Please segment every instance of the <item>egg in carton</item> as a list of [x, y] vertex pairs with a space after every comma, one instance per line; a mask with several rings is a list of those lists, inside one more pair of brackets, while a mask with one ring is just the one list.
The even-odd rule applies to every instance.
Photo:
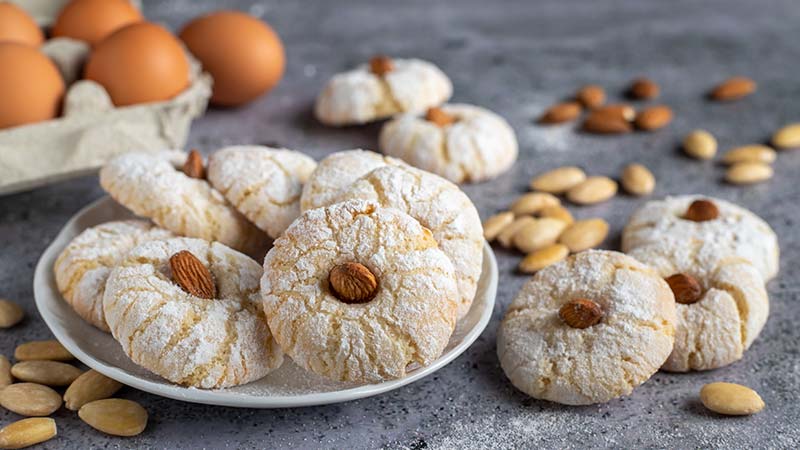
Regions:
[[[66, 4], [71, 0], [10, 0], [11, 3], [15, 3], [26, 11], [41, 26], [48, 26], [52, 24]], [[141, 11], [141, 0], [130, 0], [130, 3], [137, 9]]]

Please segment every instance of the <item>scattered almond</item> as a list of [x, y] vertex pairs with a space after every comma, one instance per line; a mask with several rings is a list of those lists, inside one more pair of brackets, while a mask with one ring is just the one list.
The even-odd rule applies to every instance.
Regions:
[[536, 219], [530, 216], [524, 216], [518, 217], [512, 223], [502, 230], [500, 234], [497, 236], [497, 240], [504, 248], [510, 248], [513, 244], [513, 238], [518, 231], [527, 224], [535, 222]]
[[9, 328], [19, 323], [24, 317], [24, 310], [17, 304], [5, 299], [0, 299], [0, 328]]
[[618, 187], [616, 181], [604, 176], [592, 176], [570, 189], [566, 195], [571, 202], [582, 205], [594, 204], [606, 201], [613, 197], [617, 193]]
[[94, 401], [86, 404], [79, 409], [78, 415], [85, 423], [98, 430], [111, 435], [128, 437], [137, 435], [143, 432], [147, 425], [148, 415], [145, 409], [137, 403], [129, 400], [112, 398]]
[[552, 218], [560, 220], [566, 224], [569, 225], [573, 223], [574, 219], [572, 215], [568, 209], [561, 205], [553, 205], [544, 208], [539, 211], [538, 216], [544, 218]]
[[577, 221], [565, 229], [559, 238], [559, 242], [567, 246], [571, 252], [578, 252], [598, 246], [604, 241], [608, 234], [609, 226], [605, 220], [598, 218], [582, 220]]
[[558, 124], [574, 120], [578, 118], [582, 111], [582, 107], [580, 103], [575, 101], [569, 101], [556, 104], [547, 109], [538, 120], [539, 123], [544, 124]]
[[565, 245], [556, 243], [535, 251], [527, 255], [519, 264], [519, 270], [524, 273], [533, 273], [562, 260], [569, 255], [569, 250]]
[[541, 218], [522, 227], [514, 236], [513, 241], [516, 247], [524, 253], [529, 253], [555, 243], [562, 232], [566, 228], [567, 224], [557, 219], [549, 218]]
[[57, 340], [45, 340], [43, 341], [33, 341], [21, 344], [15, 348], [14, 358], [19, 361], [39, 360], [62, 361], [69, 361], [75, 359], [73, 355], [68, 352]]
[[636, 110], [630, 105], [623, 103], [616, 104], [612, 104], [601, 106], [593, 111], [599, 115], [606, 115], [615, 117], [625, 121], [630, 122], [634, 120], [636, 115]]
[[603, 311], [599, 304], [591, 300], [579, 298], [565, 303], [559, 310], [559, 316], [564, 323], [573, 328], [584, 329], [594, 325], [600, 322], [604, 315]]
[[743, 162], [759, 162], [769, 164], [775, 161], [777, 155], [774, 149], [767, 146], [758, 144], [753, 144], [735, 148], [728, 151], [723, 157], [722, 161], [726, 164], [733, 164]]
[[716, 155], [718, 146], [716, 138], [710, 133], [704, 130], [699, 129], [691, 132], [683, 139], [683, 148], [686, 154], [694, 158], [702, 160], [707, 160], [711, 159]]
[[666, 126], [672, 121], [673, 115], [672, 109], [665, 105], [655, 105], [647, 108], [638, 113], [635, 119], [636, 127], [642, 130], [649, 131], [657, 130]]
[[369, 64], [370, 70], [374, 75], [382, 76], [394, 70], [394, 63], [392, 59], [386, 56], [382, 55], [377, 55], [370, 59]]
[[11, 365], [8, 359], [4, 355], [0, 355], [0, 390], [5, 387], [13, 383], [13, 379], [10, 371]]
[[733, 383], [721, 382], [715, 382], [704, 385], [701, 389], [700, 394], [701, 401], [706, 408], [717, 413], [727, 415], [750, 415], [760, 412], [766, 405], [757, 392], [745, 386]]
[[582, 182], [586, 179], [586, 175], [584, 171], [578, 167], [572, 166], [564, 166], [546, 172], [539, 175], [532, 179], [529, 186], [534, 190], [554, 194], [559, 194], [565, 192], [576, 185]]
[[759, 183], [770, 179], [773, 175], [773, 168], [767, 164], [756, 162], [744, 162], [734, 164], [728, 169], [725, 175], [725, 179], [730, 183], [739, 185]]
[[212, 299], [216, 297], [216, 287], [213, 276], [208, 269], [197, 257], [187, 250], [183, 250], [172, 255], [169, 260], [169, 264], [172, 272], [172, 279], [185, 291], [192, 295], [206, 299]]
[[59, 409], [62, 403], [61, 396], [54, 390], [44, 385], [32, 383], [15, 383], [0, 390], [0, 405], [9, 410], [23, 416], [47, 416]]
[[576, 94], [576, 99], [586, 107], [592, 109], [599, 107], [605, 102], [606, 95], [604, 90], [601, 86], [595, 85], [586, 85], [579, 89], [579, 90]]
[[25, 382], [29, 382], [58, 387], [63, 386], [68, 386], [84, 372], [72, 365], [62, 362], [38, 360], [32, 361], [23, 361], [15, 364], [11, 369], [11, 374], [18, 380]]
[[713, 99], [719, 101], [729, 101], [739, 99], [749, 95], [756, 91], [757, 85], [752, 79], [740, 76], [736, 76], [728, 79], [718, 85], [711, 91], [710, 96]]
[[348, 262], [334, 266], [329, 273], [329, 284], [334, 295], [343, 302], [348, 304], [357, 303], [364, 303], [370, 301], [377, 294], [378, 282], [374, 274], [365, 266], [359, 263], [353, 262]]
[[196, 149], [192, 149], [189, 153], [185, 162], [184, 163], [182, 170], [184, 174], [191, 178], [204, 179], [206, 175], [202, 155]]
[[115, 394], [122, 386], [122, 384], [94, 370], [89, 370], [77, 378], [67, 389], [63, 397], [66, 409], [75, 411], [79, 409], [84, 405], [93, 401], [108, 398]]
[[453, 124], [457, 121], [457, 118], [438, 107], [432, 107], [427, 110], [426, 115], [426, 120], [433, 123], [438, 126], [442, 127]]
[[675, 300], [677, 303], [684, 304], [692, 304], [702, 299], [703, 291], [701, 286], [697, 280], [690, 275], [682, 273], [677, 273], [666, 278], [665, 280], [674, 294]]
[[502, 230], [514, 221], [514, 214], [508, 210], [497, 214], [490, 217], [483, 223], [484, 237], [487, 241], [491, 242], [499, 235]]
[[647, 78], [639, 78], [634, 80], [629, 90], [631, 97], [638, 99], [652, 99], [657, 98], [660, 94], [660, 87], [653, 81]]
[[632, 131], [632, 127], [628, 121], [614, 114], [610, 114], [601, 112], [591, 112], [582, 124], [582, 129], [587, 132], [597, 134], [615, 134], [628, 133]]
[[11, 423], [0, 430], [0, 448], [5, 449], [19, 449], [35, 445], [51, 439], [57, 435], [57, 429], [55, 421], [50, 418], [27, 418]]
[[543, 192], [532, 192], [521, 196], [511, 205], [511, 211], [517, 216], [531, 214], [535, 214], [545, 207], [560, 204], [560, 200], [552, 194]]
[[622, 172], [621, 181], [623, 187], [628, 194], [639, 196], [648, 195], [652, 193], [655, 187], [656, 181], [654, 176], [651, 171], [641, 164], [634, 163], [626, 166]]
[[800, 148], [800, 123], [795, 123], [784, 126], [776, 132], [775, 132], [771, 139], [772, 143], [776, 148], [783, 149]]

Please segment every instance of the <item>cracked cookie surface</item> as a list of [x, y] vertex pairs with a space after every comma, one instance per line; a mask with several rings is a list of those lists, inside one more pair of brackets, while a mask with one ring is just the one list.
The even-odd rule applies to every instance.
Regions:
[[54, 273], [58, 288], [65, 300], [81, 318], [101, 330], [110, 332], [103, 311], [103, 295], [107, 279], [110, 273], [127, 255], [130, 250], [143, 242], [174, 237], [171, 232], [157, 227], [147, 220], [125, 220], [108, 222], [86, 229], [73, 239], [61, 253], [54, 264]]
[[401, 159], [415, 167], [437, 174], [456, 183], [484, 181], [496, 177], [510, 168], [517, 159], [518, 145], [513, 129], [502, 117], [484, 108], [465, 104], [446, 104], [441, 106], [442, 111], [456, 120], [451, 124], [440, 126], [415, 114], [405, 114], [386, 123], [380, 132], [380, 149], [387, 155]]
[[313, 159], [297, 151], [259, 146], [231, 146], [219, 150], [210, 156], [208, 166], [208, 179], [212, 186], [224, 195], [231, 204], [248, 219], [272, 238], [278, 237], [300, 213], [300, 196], [303, 185], [317, 165]]
[[[498, 333], [497, 349], [502, 368], [514, 386], [532, 397], [572, 405], [601, 403], [630, 393], [654, 374], [669, 356], [674, 340], [675, 302], [669, 286], [654, 270], [621, 253], [588, 249], [542, 270], [525, 284], [507, 311]], [[589, 299], [598, 304], [604, 315], [598, 324], [583, 329], [570, 327], [559, 318], [559, 311], [563, 305], [577, 298]]]
[[[403, 212], [367, 201], [352, 200], [308, 211], [295, 221], [276, 242], [265, 258], [261, 289], [264, 309], [271, 329], [284, 351], [300, 366], [333, 380], [363, 382], [377, 382], [404, 376], [410, 364], [428, 365], [442, 354], [454, 329], [458, 296], [452, 264], [428, 231], [415, 220]], [[352, 261], [365, 266], [377, 279], [377, 290], [371, 300], [364, 303], [344, 303], [332, 293], [328, 280], [332, 268]]]
[[[207, 389], [223, 388], [247, 383], [261, 378], [281, 365], [284, 355], [268, 329], [260, 303], [259, 292], [260, 265], [250, 258], [219, 243], [189, 238], [175, 238], [167, 240], [146, 242], [133, 249], [119, 266], [113, 270], [108, 280], [103, 302], [106, 319], [114, 337], [121, 345], [124, 352], [137, 364], [170, 381], [181, 385]], [[171, 255], [187, 249], [206, 266], [215, 279], [217, 298], [205, 299], [189, 294], [173, 281], [169, 261]]]

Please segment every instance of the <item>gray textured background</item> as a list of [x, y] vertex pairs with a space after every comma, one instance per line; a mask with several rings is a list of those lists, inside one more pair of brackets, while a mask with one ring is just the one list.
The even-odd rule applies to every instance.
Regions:
[[[566, 164], [579, 164], [592, 173], [617, 176], [624, 165], [635, 160], [649, 166], [658, 177], [657, 195], [691, 193], [714, 195], [745, 205], [769, 221], [779, 234], [783, 253], [781, 275], [769, 285], [772, 314], [763, 332], [742, 361], [717, 371], [680, 375], [659, 373], [629, 397], [593, 407], [568, 407], [532, 400], [516, 391], [503, 376], [495, 354], [495, 332], [502, 313], [526, 278], [512, 273], [520, 257], [496, 248], [502, 276], [493, 319], [484, 334], [466, 353], [433, 376], [383, 396], [331, 406], [281, 410], [243, 410], [181, 403], [126, 389], [121, 395], [141, 402], [150, 413], [150, 426], [140, 437], [123, 440], [95, 433], [66, 410], [56, 413], [60, 438], [47, 444], [48, 448], [102, 446], [175, 448], [180, 447], [421, 448], [556, 447], [739, 447], [798, 448], [800, 323], [797, 231], [800, 152], [781, 153], [773, 181], [754, 187], [733, 187], [721, 183], [723, 168], [713, 163], [688, 160], [676, 150], [680, 137], [694, 127], [704, 127], [718, 136], [721, 148], [765, 140], [781, 123], [800, 120], [800, 5], [796, 0], [724, 1], [477, 1], [283, 1], [226, 3], [266, 18], [284, 38], [288, 55], [287, 75], [275, 92], [244, 108], [211, 111], [194, 125], [189, 143], [207, 152], [228, 143], [269, 143], [304, 150], [318, 158], [338, 149], [376, 146], [379, 125], [342, 129], [325, 129], [310, 117], [314, 97], [328, 77], [378, 53], [431, 59], [449, 74], [455, 85], [454, 100], [484, 105], [506, 117], [517, 131], [522, 154], [511, 173], [491, 182], [464, 187], [485, 217], [507, 206], [539, 171]], [[94, 176], [0, 199], [0, 295], [23, 303], [29, 318], [18, 328], [0, 332], [0, 353], [9, 355], [20, 342], [51, 337], [33, 306], [31, 283], [35, 261], [66, 220], [87, 203], [103, 195]], [[600, 83], [615, 97], [633, 76], [648, 75], [662, 84], [662, 101], [674, 107], [676, 118], [668, 130], [611, 138], [580, 135], [569, 126], [542, 129], [532, 122], [544, 108], [587, 82]], [[718, 380], [736, 381], [754, 387], [766, 401], [767, 409], [751, 418], [723, 418], [704, 411], [696, 396], [703, 383]], [[175, 28], [222, 1], [145, 1], [146, 16]], [[733, 74], [749, 75], [759, 82], [758, 95], [732, 104], [710, 104], [702, 96], [711, 85]], [[621, 226], [640, 200], [622, 196], [604, 205], [572, 209], [578, 217], [603, 216], [613, 225], [607, 248], [617, 248]], [[0, 425], [18, 418], [14, 414], [0, 410]]]

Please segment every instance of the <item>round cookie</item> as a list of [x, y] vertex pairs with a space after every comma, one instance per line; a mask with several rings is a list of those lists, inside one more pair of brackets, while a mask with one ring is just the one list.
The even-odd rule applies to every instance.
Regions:
[[248, 219], [273, 238], [277, 238], [300, 213], [300, 195], [304, 184], [317, 165], [313, 159], [299, 152], [285, 149], [277, 149], [261, 146], [231, 146], [219, 150], [210, 156], [208, 164], [208, 179], [212, 186], [220, 192]]
[[379, 167], [390, 165], [406, 165], [402, 161], [370, 151], [358, 149], [335, 152], [321, 160], [304, 185], [300, 201], [301, 211], [307, 210], [329, 205], [335, 201], [344, 189], [364, 175]]
[[[631, 393], [634, 388], [649, 379], [667, 359], [673, 347], [675, 314], [675, 302], [669, 286], [654, 270], [621, 253], [608, 251], [587, 250], [541, 270], [525, 284], [507, 311], [498, 332], [497, 349], [502, 368], [514, 386], [532, 397], [572, 405], [602, 403]], [[595, 307], [594, 315], [569, 314], [575, 304], [588, 302]], [[566, 320], [577, 317], [580, 321]], [[575, 328], [579, 324], [586, 328]]]
[[380, 149], [387, 155], [399, 158], [414, 166], [444, 177], [456, 183], [484, 181], [495, 177], [509, 169], [516, 160], [518, 152], [518, 144], [513, 130], [505, 120], [491, 111], [475, 106], [464, 104], [447, 104], [441, 106], [440, 110], [452, 118], [453, 122], [445, 125], [439, 125], [422, 117], [411, 114], [405, 114], [386, 123], [380, 133]]
[[54, 264], [54, 274], [58, 288], [66, 301], [80, 317], [102, 331], [110, 331], [106, 322], [102, 302], [107, 278], [114, 267], [120, 263], [131, 249], [144, 242], [175, 237], [172, 233], [143, 220], [110, 221], [85, 230], [73, 239], [61, 253]]
[[359, 179], [343, 192], [337, 201], [352, 199], [372, 200], [383, 206], [397, 209], [411, 216], [432, 232], [434, 238], [453, 264], [460, 298], [458, 313], [458, 318], [465, 316], [469, 310], [475, 295], [482, 267], [483, 255], [483, 233], [482, 224], [478, 213], [471, 201], [456, 185], [436, 175], [408, 166], [384, 166], [376, 169]]
[[427, 108], [438, 105], [448, 100], [452, 94], [452, 83], [440, 69], [431, 63], [417, 59], [389, 59], [385, 58], [381, 68], [371, 67], [381, 62], [375, 59], [369, 64], [364, 64], [352, 70], [335, 75], [326, 85], [317, 99], [315, 106], [315, 115], [324, 125], [339, 126], [366, 123], [386, 118], [402, 112], [424, 112]]
[[[639, 247], [655, 245], [668, 249], [688, 245], [692, 246], [696, 266], [711, 268], [719, 266], [719, 262], [734, 257], [741, 257], [753, 264], [765, 280], [773, 278], [779, 271], [779, 250], [777, 238], [774, 232], [766, 222], [748, 210], [720, 199], [697, 196], [678, 196], [647, 202], [632, 215], [622, 234], [622, 250], [627, 253]], [[689, 207], [696, 200], [707, 200], [715, 205], [718, 215], [714, 220], [694, 221], [685, 218]]]
[[[438, 247], [430, 232], [405, 213], [367, 201], [352, 200], [306, 212], [277, 240], [265, 259], [261, 288], [264, 308], [271, 329], [283, 349], [298, 365], [328, 378], [341, 381], [374, 382], [403, 377], [412, 363], [429, 364], [442, 354], [454, 329], [458, 299], [458, 294], [451, 262]], [[343, 272], [349, 274], [343, 278], [336, 275]], [[359, 298], [352, 293], [366, 293]]]
[[115, 200], [138, 215], [149, 218], [162, 227], [182, 236], [195, 237], [210, 241], [218, 241], [228, 246], [254, 256], [262, 254], [268, 245], [270, 239], [230, 205], [220, 193], [211, 187], [207, 181], [189, 177], [177, 170], [166, 160], [157, 156], [141, 153], [127, 153], [114, 158], [100, 170], [100, 184]]
[[[259, 278], [262, 272], [259, 263], [219, 243], [189, 238], [175, 238], [167, 240], [146, 242], [133, 249], [122, 263], [112, 271], [107, 283], [103, 302], [106, 319], [114, 337], [121, 345], [124, 352], [137, 364], [174, 383], [198, 388], [215, 389], [244, 384], [261, 378], [282, 364], [283, 354], [268, 329], [259, 300]], [[216, 297], [209, 299], [190, 294], [177, 284], [170, 263], [171, 256], [183, 250], [189, 251], [208, 269], [216, 284]]]

